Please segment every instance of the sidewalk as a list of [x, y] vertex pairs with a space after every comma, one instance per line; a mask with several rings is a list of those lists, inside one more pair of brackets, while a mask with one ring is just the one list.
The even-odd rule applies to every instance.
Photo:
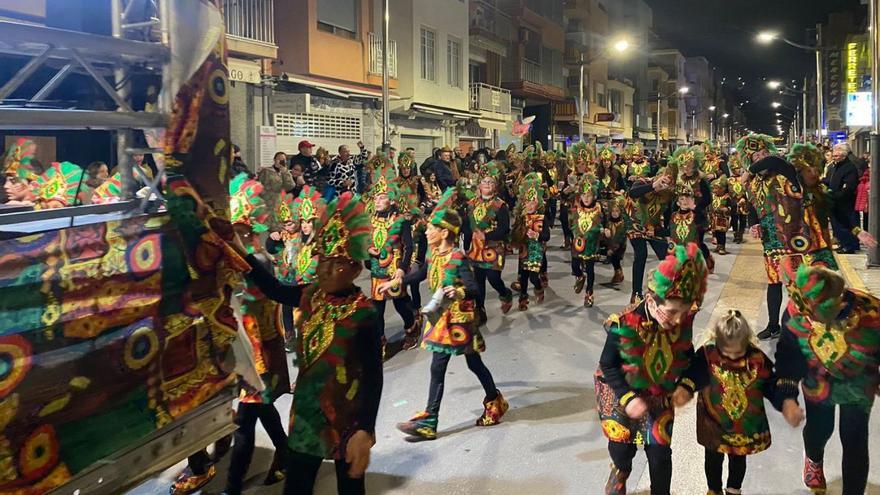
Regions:
[[880, 295], [880, 268], [867, 268], [867, 255], [864, 251], [851, 255], [845, 255], [835, 254], [839, 267], [847, 282], [848, 286], [856, 289], [863, 290], [875, 295]]

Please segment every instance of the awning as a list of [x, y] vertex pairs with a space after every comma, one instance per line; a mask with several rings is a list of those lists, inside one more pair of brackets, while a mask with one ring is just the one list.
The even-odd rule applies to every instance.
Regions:
[[589, 135], [593, 135], [597, 136], [606, 137], [610, 135], [610, 131], [608, 127], [593, 124], [585, 122], [583, 125], [583, 130], [584, 134]]
[[467, 111], [419, 103], [414, 103], [409, 107], [413, 110], [424, 113], [439, 116], [448, 116], [461, 119], [470, 119], [479, 117], [480, 115]]
[[639, 131], [638, 134], [638, 138], [644, 140], [649, 140], [654, 141], [656, 140], [656, 136], [654, 133], [650, 132], [645, 132]]
[[479, 126], [485, 129], [491, 129], [503, 131], [508, 129], [510, 122], [501, 121], [489, 119], [477, 119], [476, 121]]
[[[352, 97], [361, 98], [382, 99], [382, 91], [375, 89], [350, 85], [344, 83], [330, 82], [304, 76], [284, 73], [282, 79], [288, 82], [316, 88], [336, 96], [343, 98], [348, 98]], [[402, 99], [397, 95], [391, 93], [389, 96], [391, 100], [397, 100]]]

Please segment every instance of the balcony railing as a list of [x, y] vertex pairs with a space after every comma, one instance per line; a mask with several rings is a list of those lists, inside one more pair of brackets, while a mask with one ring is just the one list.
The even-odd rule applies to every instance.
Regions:
[[508, 90], [482, 83], [470, 84], [471, 105], [470, 106], [471, 110], [476, 110], [494, 112], [504, 114], [509, 114], [511, 110], [511, 94]]
[[501, 42], [509, 42], [512, 38], [514, 31], [513, 24], [509, 16], [500, 11], [495, 5], [495, 0], [471, 0], [469, 4], [470, 28], [473, 34], [482, 34], [490, 36]]
[[275, 46], [274, 25], [274, 0], [223, 0], [222, 4], [225, 18], [226, 30], [228, 36]]
[[542, 71], [542, 66], [523, 59], [521, 69], [521, 76], [523, 81], [530, 82], [536, 84], [543, 84]]
[[[375, 33], [369, 33], [368, 39], [369, 47], [369, 74], [378, 75], [382, 75], [382, 63], [383, 53], [382, 40], [381, 36]], [[389, 40], [389, 54], [388, 67], [389, 77], [398, 78], [397, 63], [397, 42], [393, 40]]]

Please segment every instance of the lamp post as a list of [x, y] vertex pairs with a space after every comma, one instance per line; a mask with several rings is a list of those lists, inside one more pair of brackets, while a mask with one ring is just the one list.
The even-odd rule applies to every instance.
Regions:
[[[584, 97], [584, 83], [585, 79], [584, 74], [585, 66], [591, 64], [597, 59], [608, 54], [611, 51], [607, 47], [595, 56], [586, 61], [585, 60], [583, 52], [580, 54], [579, 65], [579, 91], [577, 105], [579, 118], [578, 122], [579, 140], [584, 141], [584, 116], [590, 114], [587, 112], [588, 102]], [[627, 51], [630, 47], [629, 41], [622, 38], [615, 41], [610, 47], [616, 52], [621, 54]]]
[[390, 118], [389, 107], [389, 73], [388, 69], [389, 61], [389, 0], [384, 0], [382, 10], [383, 17], [382, 28], [382, 128], [382, 147], [383, 153], [387, 154], [390, 152], [389, 127]]
[[[880, 55], [880, 36], [877, 32], [880, 27], [880, 0], [868, 0], [870, 25], [871, 67], [872, 78], [871, 87], [873, 106], [873, 115], [872, 130], [870, 137], [870, 152], [872, 172], [870, 176], [869, 201], [869, 221], [868, 230], [875, 238], [880, 237], [880, 195], [880, 173], [876, 173], [880, 165], [880, 111], [878, 111], [877, 101], [880, 96], [880, 83], [878, 79], [880, 72], [877, 60]], [[868, 266], [880, 266], [880, 248], [870, 248], [868, 255]]]
[[756, 37], [757, 41], [764, 44], [768, 44], [778, 39], [791, 46], [804, 50], [814, 52], [816, 60], [816, 75], [817, 109], [817, 133], [821, 139], [821, 132], [824, 127], [824, 109], [823, 86], [822, 61], [822, 28], [821, 24], [816, 24], [816, 46], [805, 45], [793, 42], [771, 31], [766, 31], [759, 33]]
[[664, 95], [658, 91], [657, 96], [657, 122], [656, 145], [656, 150], [659, 151], [660, 147], [660, 136], [661, 124], [660, 120], [661, 110], [661, 102], [673, 96], [677, 93], [681, 95], [685, 95], [689, 92], [689, 88], [686, 86], [682, 86], [674, 92]]
[[[767, 82], [767, 87], [772, 90], [778, 90], [780, 94], [792, 96], [801, 96], [804, 101], [802, 106], [799, 105], [799, 108], [795, 109], [796, 122], [798, 121], [797, 116], [802, 111], [804, 112], [803, 119], [799, 119], [803, 121], [803, 135], [806, 136], [806, 91], [799, 90], [788, 86], [782, 82], [773, 80]], [[799, 130], [796, 126], [795, 131]]]

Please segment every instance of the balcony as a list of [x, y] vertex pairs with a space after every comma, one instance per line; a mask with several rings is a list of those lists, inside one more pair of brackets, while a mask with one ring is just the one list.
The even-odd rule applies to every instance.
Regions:
[[265, 58], [272, 59], [277, 58], [278, 47], [275, 43], [274, 30], [274, 0], [222, 0], [222, 7], [224, 12], [228, 46], [230, 53], [243, 55], [255, 58]]
[[510, 17], [499, 10], [495, 5], [495, 0], [471, 0], [469, 4], [469, 15], [470, 21], [469, 32], [472, 38], [472, 43], [503, 56], [507, 56], [507, 45], [512, 39], [514, 28]]
[[[382, 60], [383, 56], [382, 37], [375, 33], [369, 33], [368, 39], [369, 47], [369, 62], [368, 73], [371, 75], [382, 75]], [[389, 40], [389, 46], [388, 69], [389, 77], [394, 78], [398, 78], [397, 55], [397, 42], [393, 40]]]
[[511, 110], [511, 95], [509, 90], [482, 83], [470, 84], [470, 94], [471, 98], [470, 109], [477, 111], [493, 112], [505, 115], [509, 115]]

